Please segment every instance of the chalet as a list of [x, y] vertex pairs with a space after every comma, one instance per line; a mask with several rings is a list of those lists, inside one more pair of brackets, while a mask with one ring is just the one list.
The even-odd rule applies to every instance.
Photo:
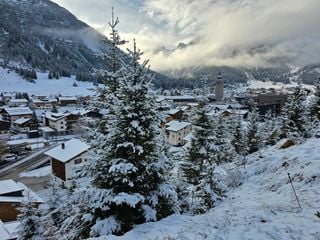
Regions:
[[167, 127], [165, 128], [166, 136], [166, 141], [170, 144], [174, 146], [179, 146], [183, 145], [184, 141], [183, 138], [184, 138], [192, 131], [192, 127], [191, 123], [187, 122], [173, 120], [173, 121], [170, 122], [164, 125]]
[[88, 109], [89, 110], [83, 109], [78, 109], [80, 110], [75, 110], [70, 113], [76, 115], [77, 115], [81, 117], [82, 118], [101, 118], [102, 116], [102, 115], [97, 108], [96, 110], [90, 109], [92, 110]]
[[73, 132], [77, 127], [77, 123], [79, 126], [80, 122], [80, 119], [89, 118], [101, 118], [102, 116], [102, 114], [97, 111], [93, 110], [77, 109], [79, 110], [75, 110], [69, 113], [65, 113], [66, 125], [66, 131], [71, 132]]
[[42, 100], [47, 98], [47, 96], [45, 95], [38, 94], [36, 95], [32, 95], [32, 99], [37, 99]]
[[33, 108], [41, 110], [50, 110], [54, 107], [53, 106], [57, 104], [57, 100], [55, 99], [40, 99], [34, 98], [36, 99], [31, 99], [31, 104], [30, 104]]
[[10, 99], [7, 104], [9, 105], [7, 106], [14, 107], [27, 107], [29, 103], [30, 102], [26, 99], [22, 98], [23, 99]]
[[66, 123], [66, 131], [69, 131], [70, 132], [74, 130], [76, 125], [79, 121], [81, 115], [79, 113], [75, 112], [73, 113], [69, 113], [65, 115]]
[[78, 103], [78, 99], [76, 97], [70, 96], [62, 96], [57, 98], [58, 102], [58, 103], [60, 106], [75, 105]]
[[47, 126], [43, 127], [39, 127], [39, 130], [42, 137], [46, 139], [53, 138], [55, 135], [56, 137], [56, 130], [53, 129]]
[[51, 113], [46, 113], [43, 117], [43, 121], [44, 125], [49, 127], [53, 129], [57, 132], [63, 132], [67, 131], [67, 126], [66, 115], [62, 113], [55, 113], [49, 112]]
[[87, 153], [90, 146], [78, 139], [72, 139], [62, 144], [44, 153], [48, 156], [52, 159], [51, 160], [52, 171], [53, 175], [64, 181], [70, 180], [76, 170], [80, 168], [85, 164], [86, 160]]
[[30, 119], [33, 118], [33, 113], [31, 109], [27, 107], [5, 107], [0, 111], [1, 117], [2, 115], [2, 120], [10, 122], [12, 125], [17, 119], [22, 118], [26, 118]]
[[38, 124], [36, 120], [28, 118], [19, 118], [13, 122], [13, 129], [18, 132], [21, 133], [27, 133], [31, 131], [39, 129], [38, 128]]
[[166, 115], [162, 121], [161, 125], [162, 127], [166, 127], [166, 124], [174, 120], [182, 120], [183, 116], [183, 112], [184, 113], [181, 109], [177, 108], [176, 109], [172, 109], [166, 112]]
[[37, 205], [38, 205], [43, 202], [43, 200], [22, 183], [18, 182], [14, 182], [16, 181], [9, 179], [11, 180], [6, 180], [0, 181], [0, 220], [3, 222], [15, 221], [16, 220], [19, 213], [18, 209], [21, 205], [21, 203], [24, 199], [27, 191], [31, 194], [30, 195]]
[[13, 99], [15, 97], [15, 93], [9, 92], [3, 92], [2, 94], [1, 92], [1, 97], [3, 102], [6, 103], [11, 99]]

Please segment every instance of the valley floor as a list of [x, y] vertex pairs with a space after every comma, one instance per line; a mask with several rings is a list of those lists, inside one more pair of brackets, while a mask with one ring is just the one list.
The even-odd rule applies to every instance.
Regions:
[[[228, 192], [226, 199], [209, 212], [203, 215], [193, 216], [174, 215], [155, 223], [148, 223], [138, 226], [123, 236], [119, 237], [113, 236], [103, 237], [99, 239], [118, 240], [134, 240], [138, 239], [155, 240], [183, 240], [208, 239], [217, 240], [272, 239], [279, 240], [296, 239], [307, 240], [320, 239], [320, 218], [314, 214], [320, 210], [320, 139], [313, 138], [300, 145], [294, 146], [287, 149], [279, 149], [279, 145], [262, 150], [258, 153], [250, 155], [245, 170], [242, 165], [238, 167], [244, 177], [243, 184], [239, 187]], [[301, 210], [298, 205], [288, 178], [288, 172], [291, 176], [302, 208]]]

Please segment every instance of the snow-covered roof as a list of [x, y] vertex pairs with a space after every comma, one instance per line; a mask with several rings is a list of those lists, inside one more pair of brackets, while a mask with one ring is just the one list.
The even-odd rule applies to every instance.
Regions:
[[26, 190], [30, 191], [30, 195], [35, 202], [39, 202], [40, 203], [44, 201], [35, 193], [30, 190], [27, 186], [20, 182], [14, 182], [16, 181], [9, 179], [11, 180], [6, 180], [0, 181], [0, 194], [1, 194], [0, 198], [0, 202], [22, 202], [24, 198], [24, 196], [11, 196], [5, 195], [12, 192], [23, 191], [23, 195]]
[[191, 142], [191, 141], [193, 138], [193, 134], [191, 131], [190, 133], [186, 135], [183, 139], [183, 140], [187, 142]]
[[171, 131], [177, 132], [178, 131], [186, 127], [191, 125], [191, 123], [187, 122], [173, 120], [168, 123], [164, 125], [167, 126], [166, 130]]
[[57, 100], [55, 99], [43, 99], [33, 98], [31, 101], [34, 103], [50, 103], [57, 102]]
[[13, 123], [20, 125], [21, 124], [23, 124], [29, 121], [31, 119], [25, 118], [20, 118], [18, 119]]
[[59, 101], [71, 101], [69, 100], [74, 101], [78, 100], [77, 99], [76, 97], [72, 96], [60, 96], [62, 97], [58, 97]]
[[190, 95], [181, 95], [179, 96], [166, 96], [165, 98], [169, 100], [195, 100], [195, 97]]
[[50, 133], [51, 132], [55, 132], [55, 130], [49, 127], [40, 127], [39, 130], [41, 130], [43, 132]]
[[4, 92], [1, 94], [5, 97], [14, 97], [15, 95], [15, 93], [11, 92]]
[[12, 103], [28, 103], [28, 100], [27, 100], [23, 98], [24, 99], [10, 99], [9, 102]]
[[3, 109], [11, 116], [22, 115], [29, 115], [33, 113], [31, 109], [27, 107], [7, 107]]
[[90, 147], [89, 145], [85, 143], [78, 139], [72, 139], [64, 143], [64, 149], [62, 148], [62, 144], [44, 153], [47, 155], [55, 159], [65, 163], [69, 161], [75, 157], [87, 151]]
[[4, 240], [8, 240], [13, 238], [12, 237], [10, 233], [5, 227], [2, 221], [0, 219], [0, 239]]
[[75, 115], [81, 115], [82, 116], [90, 112], [90, 110], [82, 109], [76, 109], [78, 110], [74, 110], [70, 113], [72, 114]]
[[65, 117], [66, 116], [68, 115], [61, 112], [55, 113], [50, 112], [46, 112], [45, 115], [46, 118], [53, 121], [57, 121]]
[[18, 185], [16, 182], [11, 179], [10, 180], [6, 180], [0, 181], [0, 195], [1, 195], [12, 192], [22, 191], [24, 189], [23, 187]]
[[4, 228], [8, 231], [11, 237], [11, 238], [8, 239], [14, 239], [18, 238], [18, 229], [20, 222], [16, 221], [12, 222], [7, 222], [3, 223]]
[[229, 104], [230, 107], [234, 109], [240, 109], [244, 107], [244, 106], [239, 103], [233, 103]]
[[216, 109], [223, 110], [227, 109], [229, 105], [225, 104], [215, 104], [210, 106]]
[[181, 111], [181, 109], [172, 109], [167, 112], [169, 113], [167, 114], [172, 115], [176, 114]]

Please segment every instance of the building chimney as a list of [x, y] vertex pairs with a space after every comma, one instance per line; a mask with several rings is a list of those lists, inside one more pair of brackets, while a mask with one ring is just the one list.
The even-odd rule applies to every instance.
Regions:
[[65, 143], [62, 143], [61, 146], [62, 149], [65, 149]]

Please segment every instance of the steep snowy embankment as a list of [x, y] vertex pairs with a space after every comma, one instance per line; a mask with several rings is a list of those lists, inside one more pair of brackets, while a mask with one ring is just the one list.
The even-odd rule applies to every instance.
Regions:
[[[121, 237], [111, 236], [99, 238], [111, 240], [127, 240], [146, 239], [150, 240], [175, 239], [187, 240], [202, 239], [229, 240], [260, 239], [274, 239], [278, 240], [297, 239], [305, 240], [320, 239], [320, 218], [314, 215], [320, 208], [320, 139], [309, 139], [306, 143], [286, 149], [280, 149], [276, 146], [263, 150], [258, 154], [254, 154], [248, 157], [246, 169], [240, 168], [244, 176], [244, 183], [236, 189], [230, 190], [226, 199], [207, 214], [192, 217], [188, 216], [172, 216], [155, 223], [149, 223], [141, 225]], [[290, 184], [287, 172], [290, 172], [302, 209], [299, 208]]]

